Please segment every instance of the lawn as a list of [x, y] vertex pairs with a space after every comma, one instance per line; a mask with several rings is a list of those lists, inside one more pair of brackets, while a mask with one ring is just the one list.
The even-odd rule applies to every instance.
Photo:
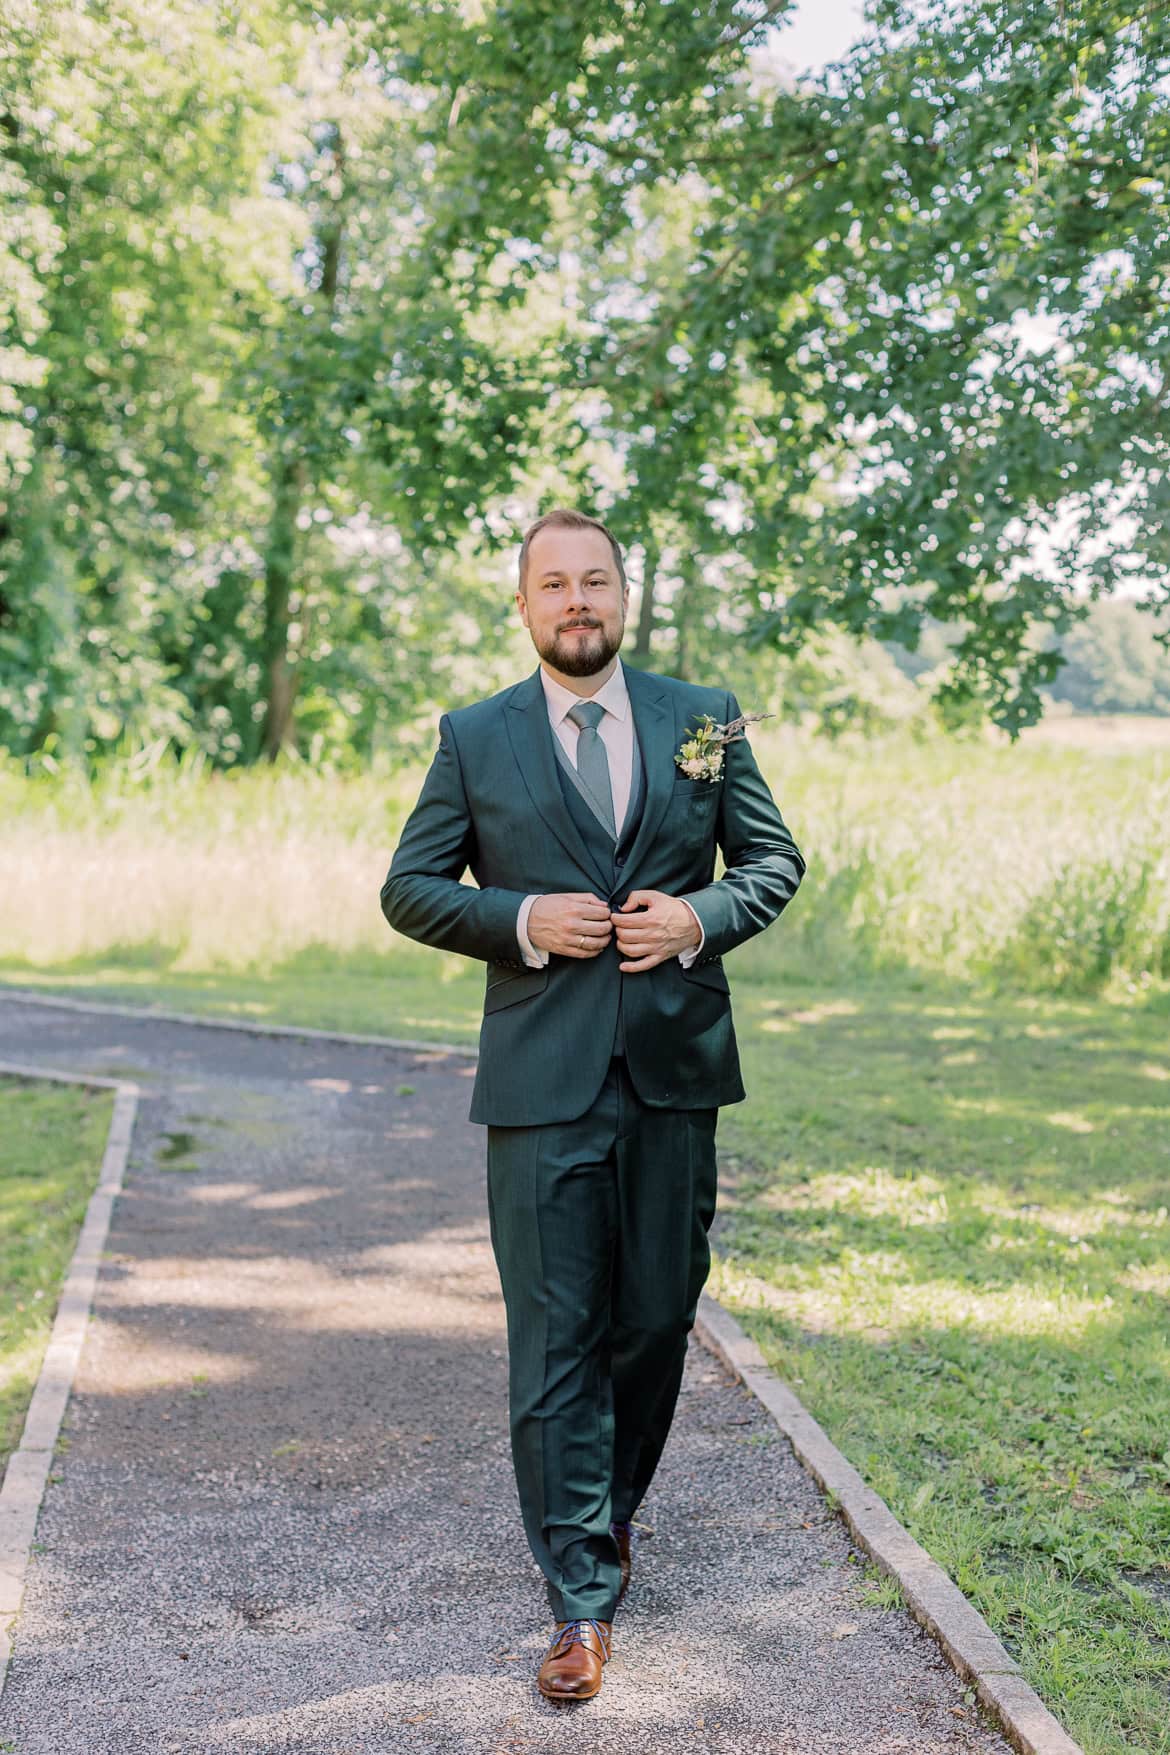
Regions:
[[0, 1476], [20, 1438], [27, 1407], [46, 1348], [62, 1286], [91, 1195], [97, 1183], [112, 1113], [113, 1095], [108, 1091], [40, 1084], [0, 1076], [0, 1348]]

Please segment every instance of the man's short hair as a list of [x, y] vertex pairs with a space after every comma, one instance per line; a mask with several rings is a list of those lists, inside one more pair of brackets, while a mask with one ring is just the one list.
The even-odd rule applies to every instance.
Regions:
[[610, 543], [621, 587], [625, 589], [626, 577], [621, 549], [613, 534], [601, 520], [568, 507], [559, 507], [552, 509], [535, 520], [524, 534], [519, 557], [519, 589], [525, 596], [529, 549], [536, 534], [545, 527], [592, 528], [604, 534]]

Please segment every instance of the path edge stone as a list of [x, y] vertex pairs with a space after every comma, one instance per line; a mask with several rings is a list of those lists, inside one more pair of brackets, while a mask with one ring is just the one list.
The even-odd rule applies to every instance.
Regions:
[[[841, 1514], [861, 1549], [899, 1585], [912, 1616], [931, 1634], [961, 1678], [969, 1683], [1021, 1755], [1085, 1755], [1027, 1682], [1001, 1641], [943, 1569], [902, 1526], [879, 1495], [869, 1487], [787, 1385], [769, 1368], [758, 1346], [710, 1293], [702, 1292], [695, 1321], [695, 1336], [756, 1396], [788, 1440], [798, 1460]], [[164, 1011], [30, 992], [0, 983], [0, 997], [46, 1007], [224, 1029], [479, 1058], [473, 1047]], [[137, 1088], [112, 1080], [17, 1068], [0, 1062], [0, 1071], [105, 1086], [137, 1094]], [[0, 1693], [7, 1668], [9, 1616], [0, 1594]], [[0, 1593], [5, 1581], [4, 1500], [0, 1492]], [[127, 1128], [121, 1168], [130, 1139]]]
[[12, 1653], [12, 1633], [19, 1614], [38, 1518], [86, 1332], [115, 1199], [121, 1190], [140, 1091], [132, 1082], [0, 1061], [0, 1075], [36, 1082], [73, 1084], [114, 1090], [114, 1105], [96, 1186], [91, 1195], [61, 1291], [51, 1331], [29, 1403], [20, 1441], [9, 1457], [0, 1488], [0, 1696], [4, 1689]]
[[941, 1566], [914, 1539], [840, 1451], [788, 1386], [769, 1368], [759, 1347], [712, 1294], [702, 1293], [695, 1322], [695, 1335], [761, 1402], [789, 1442], [796, 1457], [845, 1520], [857, 1544], [899, 1587], [914, 1618], [935, 1638], [955, 1670], [990, 1711], [1020, 1755], [1085, 1755], [1025, 1679], [998, 1637]]
[[317, 1041], [394, 1048], [478, 1059], [478, 1048], [469, 1045], [401, 1039], [374, 1034], [333, 1031], [304, 1026], [282, 1025], [259, 1020], [227, 1018], [123, 1005], [111, 1002], [77, 1000], [69, 997], [38, 993], [9, 986], [0, 981], [0, 999], [84, 1013], [119, 1016], [139, 1021], [171, 1022], [215, 1029], [241, 1031], [256, 1035], [296, 1037]]

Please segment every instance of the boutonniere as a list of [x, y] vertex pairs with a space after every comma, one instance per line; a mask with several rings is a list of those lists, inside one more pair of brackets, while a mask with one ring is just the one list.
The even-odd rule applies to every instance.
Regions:
[[673, 760], [688, 777], [713, 781], [719, 778], [722, 769], [724, 745], [742, 739], [747, 724], [773, 716], [769, 713], [744, 714], [725, 724], [715, 721], [709, 713], [702, 715], [700, 724], [694, 735], [683, 741]]

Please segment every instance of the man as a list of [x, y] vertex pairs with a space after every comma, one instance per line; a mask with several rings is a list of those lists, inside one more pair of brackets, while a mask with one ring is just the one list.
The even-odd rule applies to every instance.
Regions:
[[[549, 1699], [584, 1699], [599, 1692], [615, 1606], [630, 1577], [630, 1524], [656, 1467], [672, 1420], [699, 1295], [709, 1269], [708, 1232], [715, 1206], [717, 1106], [744, 1098], [722, 954], [765, 928], [793, 897], [806, 868], [744, 738], [727, 742], [715, 777], [689, 776], [673, 759], [707, 714], [725, 726], [741, 712], [732, 692], [626, 667], [619, 659], [630, 595], [619, 545], [601, 521], [562, 507], [535, 521], [521, 545], [517, 607], [541, 661], [535, 673], [485, 700], [440, 716], [439, 747], [381, 889], [382, 912], [397, 932], [487, 963], [484, 1014], [469, 1119], [486, 1125], [490, 1232], [508, 1319], [510, 1436], [522, 1517], [529, 1545], [545, 1575], [556, 1624], [537, 1679]], [[713, 883], [716, 844], [727, 868]], [[479, 888], [460, 882], [469, 866]]]

